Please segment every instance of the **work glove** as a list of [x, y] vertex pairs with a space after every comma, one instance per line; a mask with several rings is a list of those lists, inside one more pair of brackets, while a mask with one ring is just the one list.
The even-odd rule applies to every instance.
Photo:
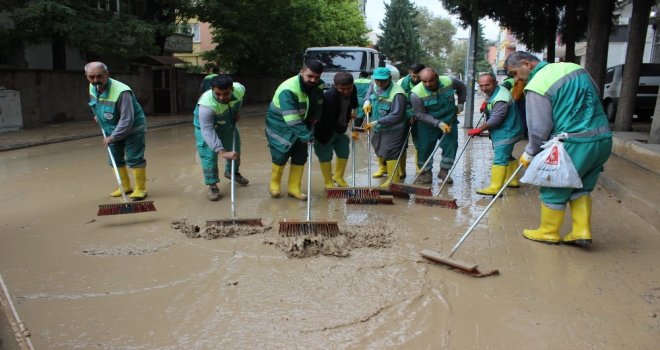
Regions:
[[481, 114], [482, 113], [486, 110], [487, 106], [487, 100], [484, 100], [479, 110]]
[[458, 106], [457, 104], [457, 114], [458, 114], [462, 113], [464, 109], [463, 104], [459, 104]]
[[372, 107], [370, 102], [366, 100], [363, 106], [363, 110], [366, 115], [370, 115], [371, 111], [372, 111]]
[[523, 165], [526, 169], [528, 167], [531, 162], [533, 158], [534, 157], [530, 155], [525, 152], [524, 152], [519, 159], [519, 163]]
[[355, 141], [358, 141], [359, 139], [359, 132], [356, 131], [352, 131], [351, 134], [351, 139]]
[[482, 130], [483, 129], [477, 128], [473, 128], [468, 131], [468, 135], [471, 136], [477, 136], [481, 134]]
[[444, 134], [448, 134], [451, 133], [451, 126], [443, 122], [441, 122], [438, 124], [438, 128], [441, 129]]
[[364, 124], [364, 129], [368, 131], [369, 131], [374, 128], [378, 125], [378, 122], [376, 121], [374, 122], [372, 122]]

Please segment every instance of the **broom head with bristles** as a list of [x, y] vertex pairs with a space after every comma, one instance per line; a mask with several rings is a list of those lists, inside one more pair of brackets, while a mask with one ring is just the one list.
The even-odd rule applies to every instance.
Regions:
[[345, 204], [367, 204], [371, 205], [384, 204], [394, 204], [393, 200], [393, 196], [379, 196], [377, 197], [359, 197], [361, 196], [348, 197]]
[[429, 206], [437, 206], [445, 208], [454, 209], [458, 208], [457, 202], [456, 204], [456, 199], [447, 199], [439, 197], [429, 196], [415, 196], [415, 203], [421, 204]]
[[389, 190], [395, 194], [395, 195], [399, 193], [406, 194], [411, 194], [423, 196], [433, 196], [431, 187], [418, 186], [414, 185], [410, 185], [402, 183], [390, 183]]
[[320, 235], [329, 237], [333, 237], [339, 235], [340, 231], [336, 221], [323, 221], [317, 220], [313, 221], [291, 220], [284, 220], [279, 221], [279, 234], [284, 237], [291, 237], [303, 235]]
[[111, 204], [102, 204], [98, 206], [97, 216], [117, 215], [126, 214], [133, 214], [153, 211], [157, 211], [153, 202], [154, 201], [137, 201], [139, 202], [134, 202]]
[[379, 196], [381, 192], [377, 189], [372, 187], [338, 187], [336, 188], [326, 188], [326, 195], [328, 199], [347, 198], [358, 196], [359, 197], [368, 197], [375, 198]]
[[216, 226], [220, 226], [224, 227], [229, 226], [263, 226], [262, 220], [258, 218], [251, 218], [247, 219], [232, 219], [214, 220], [210, 220], [206, 221], [206, 227]]

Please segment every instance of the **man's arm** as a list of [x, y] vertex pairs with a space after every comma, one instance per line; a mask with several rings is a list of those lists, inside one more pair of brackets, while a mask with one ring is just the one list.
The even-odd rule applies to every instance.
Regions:
[[467, 88], [465, 84], [461, 81], [453, 77], [450, 77], [453, 86], [456, 91], [457, 99], [457, 103], [461, 105], [465, 103], [467, 92]]
[[532, 91], [527, 91], [525, 95], [526, 103], [526, 116], [528, 129], [529, 141], [525, 148], [525, 153], [533, 156], [539, 153], [541, 145], [548, 140], [553, 129], [554, 125], [552, 118], [552, 106], [549, 99]]
[[[313, 140], [313, 136], [307, 126], [303, 117], [299, 115], [297, 96], [290, 90], [284, 90], [279, 94], [280, 105], [280, 109], [284, 120], [291, 132], [303, 142], [309, 142]], [[309, 106], [310, 109], [313, 106]]]
[[221, 141], [218, 137], [215, 131], [214, 113], [212, 109], [205, 106], [199, 105], [198, 114], [199, 121], [201, 133], [206, 144], [206, 145], [216, 153], [225, 150]]
[[118, 99], [117, 104], [119, 108], [120, 116], [118, 123], [110, 137], [113, 142], [122, 140], [128, 136], [132, 130], [133, 126], [134, 118], [134, 110], [132, 100], [132, 92], [128, 91], [125, 91], [120, 94]]
[[[483, 131], [490, 129], [494, 129], [499, 127], [504, 121], [508, 115], [508, 111], [510, 107], [509, 104], [503, 101], [497, 101], [492, 107], [490, 113], [488, 121], [483, 124], [480, 128]], [[516, 107], [510, 106], [514, 109]]]
[[410, 96], [411, 105], [415, 114], [415, 120], [429, 125], [435, 128], [437, 128], [440, 121], [436, 119], [431, 115], [426, 113], [426, 109], [423, 103], [419, 97], [413, 92]]

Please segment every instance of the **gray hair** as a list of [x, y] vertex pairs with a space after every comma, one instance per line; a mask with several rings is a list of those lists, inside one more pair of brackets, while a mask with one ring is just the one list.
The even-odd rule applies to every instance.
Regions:
[[477, 77], [479, 78], [487, 76], [491, 78], [497, 85], [497, 79], [495, 75], [491, 72], [489, 72], [481, 74]]
[[522, 64], [522, 60], [526, 60], [532, 62], [541, 62], [538, 58], [530, 53], [522, 51], [517, 51], [512, 53], [506, 58], [504, 66], [508, 69], [511, 68], [518, 68]]
[[102, 69], [103, 73], [107, 73], [109, 72], [107, 67], [103, 62], [97, 61], [93, 61], [95, 62], [90, 62], [85, 65], [84, 70], [87, 73], [89, 69], [93, 68], [94, 67], [99, 67]]

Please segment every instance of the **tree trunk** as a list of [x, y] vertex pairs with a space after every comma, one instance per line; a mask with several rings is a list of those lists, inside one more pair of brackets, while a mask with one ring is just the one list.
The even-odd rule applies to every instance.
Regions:
[[589, 4], [586, 56], [585, 59], [585, 70], [590, 74], [599, 90], [600, 97], [602, 100], [603, 89], [605, 77], [609, 42], [609, 36], [612, 16], [615, 0], [591, 0]]
[[632, 130], [632, 119], [634, 112], [637, 90], [641, 68], [646, 35], [651, 7], [655, 1], [653, 0], [634, 0], [633, 5], [631, 18], [629, 26], [628, 41], [625, 62], [625, 66], [622, 76], [622, 82], [614, 129], [618, 131], [628, 131]]
[[567, 1], [566, 3], [565, 10], [566, 26], [564, 30], [564, 34], [562, 40], [565, 46], [565, 61], [567, 62], [576, 63], [575, 47], [576, 27], [577, 23], [576, 10], [576, 3], [573, 1]]

